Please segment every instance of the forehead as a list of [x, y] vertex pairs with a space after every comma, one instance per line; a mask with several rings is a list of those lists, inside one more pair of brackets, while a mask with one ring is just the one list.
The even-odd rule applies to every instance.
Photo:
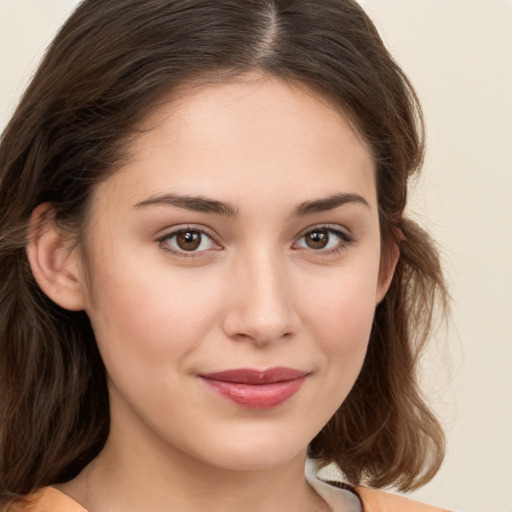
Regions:
[[186, 88], [179, 94], [160, 102], [139, 126], [130, 151], [131, 155], [124, 167], [109, 180], [117, 181], [117, 186], [125, 189], [122, 194], [125, 199], [140, 192], [158, 194], [169, 188], [178, 193], [212, 195], [212, 190], [228, 197], [221, 198], [235, 202], [246, 192], [266, 192], [275, 202], [294, 197], [299, 201], [309, 199], [308, 194], [329, 195], [333, 188], [337, 191], [373, 194], [375, 186], [374, 167], [368, 148], [340, 110], [319, 95], [301, 86], [270, 77], [247, 76], [233, 81]]
[[[224, 132], [220, 129], [234, 129], [243, 137], [265, 124], [270, 139], [282, 127], [286, 128], [286, 132], [280, 131], [278, 139], [273, 139], [277, 145], [286, 142], [284, 134], [300, 136], [307, 142], [316, 129], [316, 137], [320, 135], [318, 128], [322, 129], [323, 135], [336, 137], [342, 131], [365, 151], [371, 151], [349, 118], [339, 105], [327, 97], [301, 83], [288, 81], [268, 75], [252, 72], [223, 81], [206, 80], [183, 85], [170, 94], [162, 96], [155, 106], [139, 125], [138, 130], [141, 135], [137, 140], [140, 150], [151, 138], [155, 143], [158, 135], [165, 138], [164, 143], [170, 142], [169, 135], [177, 135], [177, 128], [191, 127], [195, 130], [197, 136], [201, 134], [201, 123], [207, 136], [211, 137], [211, 122], [215, 117], [217, 134], [220, 139], [224, 133], [226, 143], [230, 142], [234, 130]], [[299, 132], [307, 122], [310, 128], [307, 134]], [[292, 116], [299, 123], [290, 124]], [[155, 129], [160, 133], [152, 133]]]

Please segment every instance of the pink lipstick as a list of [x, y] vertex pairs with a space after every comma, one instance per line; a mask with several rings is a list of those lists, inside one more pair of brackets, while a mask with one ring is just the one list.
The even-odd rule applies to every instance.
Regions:
[[199, 375], [211, 389], [238, 404], [248, 408], [257, 409], [270, 409], [281, 404], [298, 392], [309, 373], [289, 368], [278, 367], [268, 369], [263, 371], [243, 368]]

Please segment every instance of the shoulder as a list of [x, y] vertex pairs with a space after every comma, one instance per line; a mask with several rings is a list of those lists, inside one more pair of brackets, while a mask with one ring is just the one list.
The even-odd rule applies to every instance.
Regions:
[[359, 497], [363, 505], [364, 512], [449, 512], [448, 510], [425, 504], [400, 495], [366, 487], [355, 487], [354, 491]]
[[52, 487], [45, 487], [34, 493], [21, 499], [13, 501], [4, 508], [4, 512], [87, 512], [84, 508], [69, 497]]

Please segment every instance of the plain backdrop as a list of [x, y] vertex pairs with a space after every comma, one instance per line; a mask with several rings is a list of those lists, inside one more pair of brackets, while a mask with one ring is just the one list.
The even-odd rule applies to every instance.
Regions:
[[[453, 298], [453, 313], [448, 333], [440, 333], [435, 347], [427, 353], [423, 375], [428, 396], [447, 430], [448, 452], [444, 466], [433, 481], [414, 495], [419, 499], [465, 512], [512, 512], [512, 158], [512, 0], [361, 0], [362, 4], [376, 23], [393, 54], [412, 80], [423, 103], [427, 126], [428, 147], [423, 177], [411, 191], [410, 214], [428, 227], [440, 244]], [[0, 0], [0, 131], [4, 127], [45, 48], [60, 25], [78, 2], [74, 0]]]

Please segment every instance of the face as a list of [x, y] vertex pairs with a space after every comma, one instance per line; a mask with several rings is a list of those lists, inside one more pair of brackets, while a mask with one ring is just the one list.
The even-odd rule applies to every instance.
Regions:
[[202, 463], [230, 469], [260, 469], [281, 464], [305, 452], [308, 444], [341, 404], [356, 380], [364, 359], [376, 304], [385, 293], [388, 279], [380, 271], [380, 240], [374, 169], [368, 150], [341, 115], [313, 93], [272, 78], [252, 79], [206, 86], [160, 107], [147, 118], [126, 165], [95, 189], [86, 243], [91, 284], [86, 300], [87, 308], [109, 376], [112, 416], [111, 443], [123, 438], [144, 447], [144, 452], [173, 453]]

